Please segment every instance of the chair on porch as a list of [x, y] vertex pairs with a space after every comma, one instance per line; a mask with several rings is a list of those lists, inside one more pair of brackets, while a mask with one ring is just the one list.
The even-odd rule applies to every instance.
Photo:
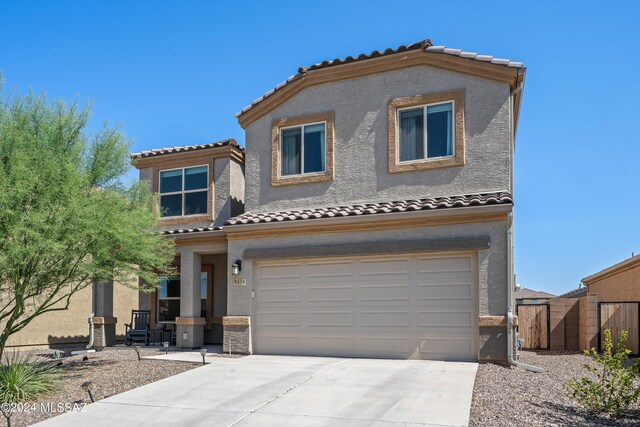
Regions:
[[144, 341], [145, 345], [149, 345], [150, 325], [150, 310], [132, 310], [131, 323], [125, 324], [126, 331], [125, 340], [125, 345], [130, 346], [133, 342]]

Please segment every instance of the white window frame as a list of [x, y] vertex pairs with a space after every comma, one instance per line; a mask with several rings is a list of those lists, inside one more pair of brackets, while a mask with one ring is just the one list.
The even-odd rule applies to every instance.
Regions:
[[[396, 150], [397, 162], [400, 164], [418, 163], [428, 161], [440, 159], [454, 158], [456, 153], [455, 110], [455, 100], [446, 100], [448, 101], [443, 101], [400, 108], [397, 109], [396, 126], [396, 137], [397, 145]], [[444, 104], [451, 104], [452, 108], [452, 122], [450, 132], [451, 130], [452, 142], [452, 154], [446, 156], [428, 157], [428, 137], [427, 114], [427, 110], [429, 106], [443, 105]], [[423, 150], [425, 157], [420, 159], [408, 160], [400, 160], [401, 145], [400, 128], [401, 111], [414, 110], [419, 108], [423, 108]]]
[[[322, 175], [326, 174], [326, 164], [327, 142], [327, 121], [320, 121], [318, 122], [314, 122], [284, 127], [279, 128], [279, 140], [278, 173], [278, 177], [297, 177], [318, 175]], [[324, 170], [314, 172], [304, 173], [304, 128], [308, 126], [316, 125], [319, 124], [324, 124], [324, 154], [323, 152], [324, 160]], [[301, 174], [296, 174], [282, 175], [282, 157], [283, 131], [297, 128], [301, 128]]]
[[[181, 211], [181, 215], [161, 216], [161, 218], [190, 217], [209, 214], [209, 193], [210, 189], [209, 180], [209, 164], [202, 164], [200, 165], [196, 165], [178, 168], [163, 169], [158, 171], [158, 194], [160, 199], [163, 196], [178, 195], [178, 194], [182, 195]], [[193, 168], [203, 167], [204, 165], [207, 169], [206, 187], [202, 189], [190, 190], [185, 191], [185, 170]], [[186, 194], [198, 192], [202, 192], [207, 191], [207, 209], [205, 213], [185, 215]], [[161, 176], [163, 172], [173, 171], [175, 170], [182, 170], [182, 190], [175, 192], [161, 193]], [[161, 200], [158, 198], [158, 205], [161, 210]]]
[[[160, 301], [169, 300], [176, 300], [180, 301], [181, 299], [181, 285], [180, 288], [180, 297], [163, 297], [161, 298], [159, 294], [159, 288], [157, 292], [156, 305], [156, 319], [158, 324], [174, 324], [176, 320], [170, 321], [171, 320], [165, 321], [160, 321]], [[180, 281], [182, 279], [181, 278], [180, 274], [176, 274], [178, 275], [173, 275], [170, 277], [178, 277]], [[169, 276], [165, 275], [163, 275], [167, 280]]]

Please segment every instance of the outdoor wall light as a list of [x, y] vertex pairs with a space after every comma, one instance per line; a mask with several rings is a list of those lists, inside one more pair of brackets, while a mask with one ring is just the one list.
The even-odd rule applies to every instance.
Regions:
[[242, 268], [242, 261], [240, 260], [236, 260], [234, 264], [232, 266], [232, 275], [235, 276], [239, 275], [240, 272]]
[[200, 350], [200, 354], [202, 357], [203, 365], [205, 365], [205, 357], [207, 353], [207, 349], [205, 348], [201, 348]]
[[164, 341], [163, 343], [162, 341], [162, 346], [163, 346], [165, 350], [165, 354], [169, 354], [168, 353], [169, 342], [168, 341]]
[[90, 381], [85, 381], [81, 386], [82, 389], [88, 394], [91, 401], [93, 403], [95, 402], [94, 398], [92, 394], [92, 382]]

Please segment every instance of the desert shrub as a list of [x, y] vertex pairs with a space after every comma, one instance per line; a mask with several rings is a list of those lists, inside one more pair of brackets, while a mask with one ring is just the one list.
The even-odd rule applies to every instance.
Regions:
[[38, 359], [34, 353], [28, 353], [20, 355], [19, 353], [15, 353], [6, 357], [0, 365], [0, 402], [6, 402], [8, 403], [30, 401], [47, 393], [52, 391], [59, 376], [57, 367], [53, 365], [49, 361]]
[[640, 370], [640, 359], [628, 367], [627, 361], [631, 351], [627, 348], [628, 336], [627, 331], [621, 331], [617, 345], [617, 349], [614, 352], [611, 330], [607, 329], [604, 333], [604, 340], [602, 344], [602, 353], [598, 353], [595, 349], [585, 350], [585, 355], [589, 356], [596, 364], [584, 364], [585, 368], [592, 375], [569, 380], [566, 385], [566, 390], [580, 405], [595, 413], [606, 414], [617, 418], [623, 415], [626, 409], [640, 399], [640, 386], [637, 381]]

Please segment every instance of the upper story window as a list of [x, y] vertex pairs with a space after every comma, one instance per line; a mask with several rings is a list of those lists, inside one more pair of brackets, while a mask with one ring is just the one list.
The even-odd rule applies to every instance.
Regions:
[[428, 105], [398, 111], [399, 117], [399, 160], [403, 162], [452, 156], [454, 151], [454, 132], [452, 119], [454, 101]]
[[334, 112], [325, 112], [302, 116], [276, 119], [272, 123], [272, 186], [278, 186], [311, 183], [315, 183], [333, 180], [334, 172]]
[[446, 167], [464, 166], [465, 162], [464, 153], [464, 90], [460, 89], [445, 92], [394, 99], [389, 102], [389, 172], [393, 173], [417, 171]]
[[166, 170], [160, 171], [159, 184], [160, 211], [162, 217], [186, 216], [191, 215], [206, 214], [208, 203], [208, 192], [209, 174], [207, 165], [199, 166]]
[[281, 131], [280, 159], [281, 167], [281, 176], [288, 176], [324, 172], [325, 170], [325, 160], [326, 152], [325, 147], [326, 123], [317, 123], [289, 128], [283, 128]]

